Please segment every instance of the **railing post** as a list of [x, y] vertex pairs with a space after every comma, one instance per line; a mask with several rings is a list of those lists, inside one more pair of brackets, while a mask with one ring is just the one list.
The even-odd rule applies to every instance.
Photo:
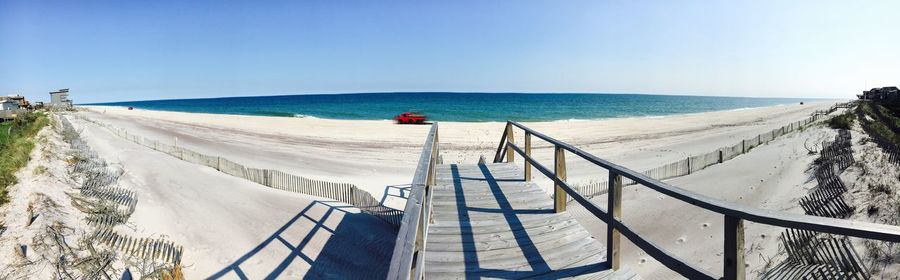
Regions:
[[692, 157], [687, 157], [687, 174], [691, 174], [692, 172]]
[[561, 186], [560, 182], [564, 182], [567, 176], [566, 174], [565, 151], [560, 145], [556, 145], [555, 148], [554, 191], [554, 206], [555, 212], [560, 213], [565, 211], [567, 199], [565, 190]]
[[609, 223], [607, 223], [607, 260], [610, 264], [611, 269], [618, 270], [620, 266], [620, 231], [614, 227], [612, 221], [621, 219], [621, 208], [622, 186], [622, 176], [610, 170], [608, 182], [608, 199], [607, 212]]
[[[426, 218], [424, 212], [426, 207], [422, 207], [419, 211], [423, 211], [423, 213], [420, 213], [419, 218], [415, 243], [415, 248], [413, 251], [414, 256], [410, 274], [410, 279], [424, 279], [424, 272], [422, 271], [424, 268], [418, 266], [418, 259], [424, 257], [425, 249], [425, 234], [428, 234], [425, 230], [425, 226]], [[416, 277], [421, 275], [421, 278]]]
[[429, 187], [435, 185], [435, 167], [438, 155], [439, 155], [439, 134], [436, 128], [435, 132], [432, 145], [432, 152], [430, 156], [429, 163], [429, 169], [427, 174], [426, 187]]
[[508, 132], [511, 128], [511, 126], [509, 122], [508, 121], [503, 132], [501, 135], [501, 138], [496, 152], [494, 157], [493, 162], [496, 163], [502, 162], [502, 153], [505, 148], [506, 148], [506, 144]]
[[[525, 165], [524, 176], [524, 180], [529, 183], [532, 179], [532, 167], [530, 161], [527, 159], [523, 159]], [[530, 158], [531, 156], [531, 133], [527, 131], [525, 133], [525, 144], [524, 142], [525, 148], [525, 153], [526, 157]]]
[[[514, 137], [513, 129], [511, 123], [507, 123], [506, 135], [507, 143], [510, 144], [515, 144]], [[511, 163], [515, 161], [514, 160], [515, 151], [512, 149], [507, 148], [506, 151], [507, 162]]]
[[744, 235], [743, 220], [737, 217], [725, 216], [725, 230], [724, 235], [725, 239], [724, 256], [724, 279], [737, 279], [741, 280], [745, 279], [744, 245]]

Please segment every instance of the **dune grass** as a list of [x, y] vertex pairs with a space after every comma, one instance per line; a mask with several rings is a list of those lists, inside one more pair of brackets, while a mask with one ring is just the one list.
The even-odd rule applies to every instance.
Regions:
[[30, 154], [35, 144], [35, 136], [49, 121], [48, 117], [42, 113], [26, 113], [12, 121], [0, 123], [0, 205], [5, 204], [9, 200], [7, 188], [17, 182], [15, 175], [16, 172], [27, 164], [30, 159]]
[[860, 110], [874, 121], [868, 122], [870, 129], [882, 138], [894, 143], [895, 144], [900, 145], [900, 134], [896, 133], [890, 129], [889, 125], [900, 126], [900, 118], [895, 117], [896, 113], [890, 109], [879, 104], [875, 104], [872, 102], [865, 102], [860, 105], [859, 111]]
[[834, 116], [830, 118], [826, 121], [826, 124], [833, 129], [850, 129], [851, 126], [855, 118], [855, 116], [849, 110], [842, 114]]

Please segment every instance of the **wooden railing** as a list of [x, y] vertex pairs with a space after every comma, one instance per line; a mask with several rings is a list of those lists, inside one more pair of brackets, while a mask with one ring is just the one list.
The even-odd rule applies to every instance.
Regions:
[[411, 191], [404, 210], [391, 261], [387, 279], [420, 279], [424, 277], [423, 269], [425, 246], [427, 239], [428, 226], [431, 222], [431, 188], [434, 184], [435, 176], [435, 166], [438, 162], [439, 150], [438, 123], [434, 122], [424, 144], [411, 186]]
[[[666, 251], [658, 245], [644, 238], [621, 220], [622, 188], [622, 178], [628, 178], [641, 185], [686, 203], [723, 215], [725, 228], [724, 234], [723, 279], [744, 279], [744, 229], [743, 224], [744, 220], [768, 225], [893, 242], [900, 242], [900, 227], [856, 221], [811, 216], [754, 208], [711, 198], [676, 187], [600, 158], [575, 147], [533, 130], [519, 123], [511, 121], [507, 123], [493, 162], [514, 162], [515, 154], [523, 156], [525, 164], [525, 180], [530, 180], [532, 167], [554, 181], [554, 191], [555, 211], [560, 212], [565, 211], [566, 195], [570, 196], [588, 211], [607, 224], [607, 266], [614, 270], [620, 267], [620, 236], [624, 236], [636, 246], [670, 269], [689, 279], [720, 279], [715, 275]], [[609, 171], [609, 180], [608, 205], [605, 211], [574, 190], [566, 181], [565, 156], [567, 152]], [[531, 136], [539, 138], [553, 145], [555, 154], [554, 171], [550, 170], [535, 160], [531, 154]], [[514, 143], [514, 127], [524, 131], [525, 149], [521, 148]]]

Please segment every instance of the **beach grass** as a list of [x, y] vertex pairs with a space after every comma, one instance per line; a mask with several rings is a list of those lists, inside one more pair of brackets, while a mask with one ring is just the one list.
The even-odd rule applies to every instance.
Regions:
[[851, 125], [852, 125], [855, 118], [855, 115], [848, 111], [842, 114], [833, 116], [834, 117], [829, 118], [826, 122], [829, 127], [833, 129], [850, 129]]
[[5, 204], [9, 200], [7, 188], [17, 182], [15, 175], [16, 172], [27, 164], [30, 159], [30, 154], [35, 144], [35, 136], [49, 121], [47, 116], [42, 113], [27, 113], [18, 117], [14, 120], [0, 124], [0, 205]]
[[895, 117], [893, 112], [889, 109], [881, 105], [870, 102], [865, 102], [860, 105], [859, 111], [861, 109], [863, 113], [874, 120], [870, 123], [870, 127], [874, 132], [878, 134], [883, 138], [896, 144], [900, 145], [900, 134], [894, 133], [888, 126], [889, 122], [895, 125], [900, 125], [900, 118]]

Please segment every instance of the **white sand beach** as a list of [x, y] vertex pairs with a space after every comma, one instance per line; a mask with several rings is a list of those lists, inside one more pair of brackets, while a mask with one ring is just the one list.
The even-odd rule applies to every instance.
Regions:
[[[402, 210], [405, 200], [395, 198], [400, 189], [409, 184], [429, 126], [423, 125], [397, 125], [389, 121], [368, 121], [205, 114], [156, 111], [91, 105], [83, 115], [161, 142], [182, 146], [202, 153], [226, 157], [248, 166], [275, 169], [311, 178], [356, 184], [378, 197], [386, 197], [385, 204]], [[758, 108], [656, 117], [623, 118], [599, 120], [524, 123], [530, 127], [604, 158], [637, 170], [651, 168], [690, 156], [704, 153], [808, 117], [813, 111], [829, 108], [831, 101], [800, 105], [786, 105]], [[505, 124], [500, 122], [473, 123], [461, 122], [440, 122], [441, 153], [445, 163], [475, 163], [481, 155], [492, 161]], [[596, 168], [574, 160], [569, 166], [569, 178], [574, 182], [598, 179], [590, 173]], [[551, 162], [552, 150], [545, 142], [534, 140], [534, 154], [543, 162]], [[520, 132], [517, 137], [520, 144], [522, 140]]]
[[[185, 245], [184, 270], [189, 279], [214, 276], [222, 279], [313, 276], [326, 277], [336, 271], [359, 273], [377, 267], [380, 276], [390, 260], [395, 234], [390, 225], [349, 206], [306, 195], [275, 190], [178, 159], [120, 138], [101, 126], [67, 115], [100, 157], [126, 170], [119, 183], [136, 191], [140, 201], [129, 222], [129, 234], [140, 237], [162, 237]], [[77, 113], [86, 118], [126, 129], [131, 133], [166, 142], [211, 155], [218, 155], [252, 167], [276, 169], [311, 178], [352, 183], [383, 199], [385, 204], [402, 210], [407, 192], [400, 192], [409, 185], [429, 125], [397, 125], [387, 121], [361, 121], [182, 113], [95, 106]], [[706, 152], [808, 117], [811, 112], [832, 106], [830, 102], [658, 117], [524, 123], [528, 126], [631, 169], [642, 170]], [[795, 201], [815, 184], [806, 170], [815, 157], [804, 148], [807, 143], [817, 143], [834, 136], [826, 129], [809, 129], [781, 137], [742, 156], [696, 173], [666, 181], [672, 184], [704, 195], [759, 208], [802, 213]], [[721, 252], [722, 217], [640, 187], [628, 187], [623, 202], [624, 219], [635, 230], [670, 251], [717, 274], [721, 272], [721, 258], [707, 252]], [[440, 129], [441, 153], [445, 163], [475, 163], [481, 155], [492, 161], [504, 124], [499, 122], [483, 123], [441, 122]], [[755, 276], [777, 251], [780, 228], [748, 225], [746, 235], [748, 272]], [[677, 277], [672, 272], [626, 241], [622, 261], [648, 279]], [[600, 180], [596, 168], [571, 157], [569, 164], [570, 182]], [[605, 225], [576, 205], [569, 210], [599, 241], [605, 238]], [[541, 162], [550, 163], [552, 150], [547, 144], [536, 140], [534, 153]], [[64, 169], [61, 159], [55, 165], [47, 162], [34, 163]], [[594, 202], [605, 206], [605, 196], [594, 198]], [[63, 205], [65, 196], [59, 193], [53, 196]], [[35, 183], [27, 182], [23, 190], [32, 190]], [[548, 192], [551, 184], [537, 180]], [[12, 235], [28, 235], [14, 228]]]

